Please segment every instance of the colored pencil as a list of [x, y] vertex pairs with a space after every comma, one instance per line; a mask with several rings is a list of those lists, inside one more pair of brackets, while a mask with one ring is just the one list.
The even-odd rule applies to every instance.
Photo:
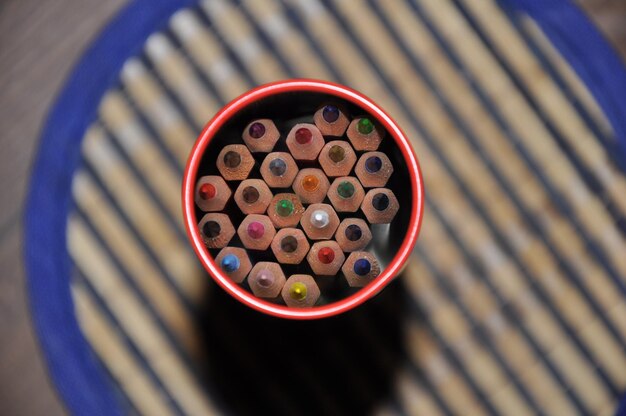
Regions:
[[361, 287], [365, 286], [380, 274], [380, 267], [377, 259], [372, 253], [360, 251], [362, 252], [352, 252], [346, 260], [341, 269], [350, 287]]
[[229, 181], [246, 179], [254, 166], [255, 161], [247, 147], [244, 145], [231, 144], [224, 147], [219, 154], [216, 161], [216, 166], [225, 180]]
[[269, 246], [276, 233], [275, 228], [268, 216], [256, 214], [251, 214], [245, 217], [238, 228], [237, 233], [244, 247], [251, 250], [266, 250]]
[[335, 241], [330, 240], [328, 241], [321, 241], [313, 244], [307, 256], [307, 260], [313, 271], [316, 275], [329, 276], [333, 276], [337, 274], [345, 260], [345, 256], [339, 244]]
[[297, 274], [289, 277], [282, 289], [281, 294], [287, 306], [304, 308], [314, 306], [320, 295], [320, 289], [311, 275]]
[[242, 134], [243, 141], [251, 152], [263, 152], [267, 153], [272, 151], [280, 136], [280, 134], [273, 121], [269, 119], [257, 119], [247, 125]]
[[356, 162], [357, 157], [352, 147], [349, 142], [341, 140], [335, 140], [327, 143], [322, 149], [318, 157], [318, 161], [328, 177], [333, 177], [346, 176], [350, 175], [352, 169]]
[[308, 241], [302, 230], [294, 228], [283, 228], [278, 231], [271, 242], [271, 248], [278, 262], [284, 264], [300, 264], [306, 255], [310, 248]]
[[247, 282], [254, 295], [258, 297], [271, 299], [278, 298], [286, 281], [285, 276], [279, 264], [272, 262], [258, 262], [252, 269], [249, 274]]
[[209, 248], [222, 248], [227, 245], [235, 234], [235, 230], [229, 218], [226, 214], [216, 213], [208, 213], [202, 217], [198, 226], [205, 245]]
[[360, 206], [365, 194], [364, 189], [356, 177], [339, 177], [334, 180], [330, 187], [327, 195], [333, 206], [337, 212], [356, 212]]
[[391, 222], [399, 210], [399, 204], [397, 199], [392, 191], [386, 188], [376, 188], [369, 191], [364, 197], [361, 208], [367, 219], [372, 224], [382, 224]]
[[259, 179], [248, 179], [241, 182], [234, 194], [234, 199], [237, 205], [244, 214], [261, 214], [266, 211], [273, 196], [271, 191], [263, 180]]
[[275, 195], [272, 199], [268, 208], [267, 214], [276, 228], [296, 227], [304, 211], [304, 209], [297, 195], [289, 193], [281, 193]]
[[384, 152], [365, 152], [359, 159], [355, 168], [355, 172], [361, 183], [365, 188], [384, 187], [387, 183], [394, 170], [390, 160]]
[[203, 212], [213, 212], [223, 210], [232, 193], [230, 189], [222, 177], [213, 175], [200, 177], [195, 187], [195, 203]]
[[271, 188], [287, 188], [291, 186], [299, 170], [293, 157], [289, 153], [283, 152], [272, 152], [266, 156], [261, 165], [260, 172], [263, 179]]
[[298, 160], [312, 161], [316, 159], [325, 142], [321, 133], [315, 125], [306, 123], [299, 123], [293, 127], [287, 136], [286, 140], [286, 144], [294, 158]]
[[215, 258], [215, 263], [236, 283], [242, 283], [250, 271], [252, 267], [250, 260], [245, 249], [234, 247], [224, 247]]
[[341, 137], [345, 132], [350, 122], [347, 116], [345, 109], [341, 106], [335, 103], [329, 103], [319, 108], [314, 115], [314, 122], [320, 131], [325, 136], [330, 136]]
[[340, 222], [340, 221], [335, 211], [331, 205], [325, 204], [312, 204], [307, 207], [300, 220], [302, 228], [311, 240], [318, 240], [331, 239]]
[[292, 187], [294, 191], [299, 197], [302, 203], [319, 203], [323, 201], [326, 196], [330, 183], [327, 177], [321, 169], [308, 168], [300, 170], [293, 183]]
[[364, 220], [357, 218], [345, 218], [339, 225], [335, 234], [335, 239], [343, 251], [347, 252], [360, 251], [364, 250], [371, 240], [372, 236], [369, 226]]
[[373, 118], [365, 116], [353, 119], [348, 127], [346, 134], [355, 150], [360, 151], [373, 151], [377, 150], [384, 136], [384, 130], [373, 121]]

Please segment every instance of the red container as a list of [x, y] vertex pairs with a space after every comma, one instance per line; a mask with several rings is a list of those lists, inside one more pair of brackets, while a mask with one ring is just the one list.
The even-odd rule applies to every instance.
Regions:
[[[246, 93], [229, 103], [208, 122], [193, 147], [184, 174], [182, 194], [184, 218], [188, 236], [198, 257], [207, 271], [218, 284], [238, 300], [255, 309], [274, 316], [295, 319], [313, 319], [333, 316], [347, 311], [361, 304], [381, 291], [402, 269], [416, 243], [422, 220], [424, 204], [424, 191], [423, 180], [417, 159], [407, 138], [398, 126], [385, 112], [369, 99], [356, 91], [343, 86], [323, 81], [295, 79], [260, 86]], [[256, 297], [226, 276], [216, 264], [204, 244], [197, 225], [198, 221], [194, 200], [194, 190], [199, 168], [209, 146], [219, 133], [243, 113], [248, 121], [254, 118], [255, 109], [277, 107], [283, 112], [305, 112], [311, 115], [325, 100], [334, 99], [351, 105], [359, 111], [369, 114], [387, 130], [387, 142], [391, 138], [394, 142], [391, 157], [396, 171], [393, 175], [398, 178], [394, 187], [390, 187], [400, 199], [401, 206], [395, 226], [388, 229], [378, 245], [377, 257], [381, 260], [382, 272], [374, 281], [354, 294], [330, 304], [306, 309], [290, 308], [265, 301]]]

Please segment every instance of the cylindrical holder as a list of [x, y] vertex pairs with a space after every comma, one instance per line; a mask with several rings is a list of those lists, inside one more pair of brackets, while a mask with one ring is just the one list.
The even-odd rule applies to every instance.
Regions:
[[[262, 312], [279, 317], [298, 319], [313, 319], [333, 316], [350, 310], [377, 294], [401, 271], [416, 242], [422, 220], [424, 201], [423, 180], [417, 159], [406, 136], [392, 119], [371, 100], [359, 93], [346, 87], [323, 81], [297, 79], [277, 82], [255, 88], [227, 104], [204, 128], [191, 152], [185, 171], [182, 192], [184, 217], [188, 236], [197, 255], [212, 278], [225, 290], [241, 302]], [[314, 123], [314, 117], [319, 118], [319, 109], [327, 103], [336, 103], [342, 111], [354, 117], [353, 121], [365, 115], [385, 133], [377, 151], [385, 153], [393, 166], [393, 174], [386, 185], [395, 195], [400, 208], [390, 224], [371, 224], [372, 240], [364, 250], [374, 255], [381, 270], [380, 274], [362, 288], [348, 288], [338, 294], [334, 290], [321, 305], [308, 308], [296, 308], [270, 302], [254, 295], [249, 289], [235, 282], [214, 260], [219, 250], [209, 249], [198, 226], [204, 215], [195, 203], [198, 180], [203, 176], [220, 174], [215, 162], [227, 145], [243, 145], [242, 134], [253, 120], [274, 120], [280, 133], [280, 138], [272, 152], [290, 152], [284, 142], [292, 128], [300, 123]], [[231, 197], [224, 210], [227, 215], [232, 213], [231, 220], [236, 228], [245, 218]], [[251, 151], [254, 159], [253, 172], [259, 170], [271, 147]], [[285, 275], [313, 274], [305, 261], [300, 265], [287, 266], [295, 268]], [[328, 134], [342, 135], [342, 131], [322, 130], [326, 144], [339, 138]], [[273, 261], [256, 252], [248, 251], [252, 262]], [[354, 146], [360, 156], [370, 149], [372, 142]], [[229, 181], [233, 193], [242, 179], [255, 179], [239, 177]], [[314, 162], [306, 160], [298, 162], [300, 167], [315, 168]], [[281, 192], [293, 192], [287, 188], [271, 189], [275, 195]], [[334, 278], [326, 276], [317, 280], [322, 285]], [[346, 134], [355, 136], [345, 120]], [[344, 214], [341, 219], [359, 215]], [[356, 177], [353, 168], [351, 176]]]

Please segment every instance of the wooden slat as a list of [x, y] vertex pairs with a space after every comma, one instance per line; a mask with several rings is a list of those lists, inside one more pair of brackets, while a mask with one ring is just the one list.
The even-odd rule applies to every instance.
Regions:
[[152, 74], [139, 59], [134, 58], [126, 62], [121, 72], [121, 78], [123, 87], [137, 104], [142, 113], [148, 117], [163, 138], [168, 149], [175, 157], [181, 170], [185, 165], [191, 148], [196, 139], [195, 131], [187, 125], [179, 112], [166, 95]]
[[189, 63], [171, 43], [165, 35], [157, 33], [150, 36], [146, 43], [145, 53], [153, 63], [156, 71], [171, 88], [198, 126], [203, 126], [219, 110], [220, 106], [211, 93], [206, 90], [201, 81], [195, 76]]
[[[424, 268], [419, 268], [414, 263], [419, 260], [415, 260], [408, 266], [405, 276], [415, 286], [414, 297], [423, 306], [428, 319], [444, 339], [446, 344], [459, 358], [468, 371], [473, 381], [480, 386], [499, 414], [517, 414], [521, 415], [533, 413], [519, 393], [490, 354], [471, 334], [471, 327], [463, 315], [452, 301], [444, 296], [434, 285], [433, 278]], [[499, 315], [496, 309], [491, 314]]]
[[210, 415], [216, 413], [210, 400], [200, 388], [193, 376], [165, 337], [158, 325], [138, 299], [134, 297], [117, 270], [107, 257], [81, 220], [72, 216], [68, 225], [68, 243], [70, 254], [77, 266], [86, 277], [99, 296], [103, 298], [123, 330], [133, 342], [169, 392], [185, 412], [195, 415]]
[[223, 98], [228, 101], [245, 92], [245, 81], [225, 54], [225, 49], [212, 31], [200, 22], [198, 16], [190, 10], [181, 10], [172, 17], [171, 24], [172, 31], [181, 42], [184, 49], [214, 86]]
[[133, 279], [166, 324], [169, 330], [176, 334], [177, 340], [184, 346], [191, 356], [199, 357], [200, 353], [197, 335], [197, 329], [193, 324], [193, 317], [167, 282], [167, 277], [162, 274], [149, 258], [134, 235], [125, 226], [92, 179], [85, 173], [81, 172], [74, 176], [73, 185], [73, 193], [74, 199], [82, 211], [94, 225], [96, 231], [114, 254], [128, 271], [129, 277]]
[[109, 92], [103, 97], [99, 112], [102, 123], [109, 128], [114, 138], [131, 160], [132, 165], [136, 167], [140, 173], [142, 178], [150, 188], [151, 193], [157, 196], [168, 211], [169, 215], [180, 229], [184, 228], [182, 217], [181, 201], [177, 191], [181, 188], [182, 178], [173, 168], [155, 142], [155, 138], [151, 136], [141, 125], [128, 103], [119, 92]]
[[225, 42], [247, 67], [256, 83], [266, 83], [282, 79], [287, 77], [272, 53], [263, 47], [252, 31], [251, 27], [245, 18], [237, 8], [229, 2], [224, 0], [203, 0], [200, 4], [205, 13], [210, 17], [215, 29], [223, 38]]
[[529, 37], [535, 41], [537, 46], [542, 52], [553, 67], [573, 93], [575, 97], [589, 113], [594, 121], [598, 126], [603, 134], [607, 135], [607, 137], [613, 137], [614, 133], [611, 125], [590, 91], [574, 70], [562, 56], [546, 36], [538, 25], [529, 16], [520, 16], [520, 24], [522, 28]]
[[[437, 46], [431, 36], [403, 3], [377, 2], [403, 38], [413, 54], [422, 64], [428, 73], [432, 77], [439, 92], [448, 98], [450, 103], [468, 125], [502, 175], [509, 182], [511, 191], [524, 203], [524, 207], [537, 219], [541, 219], [539, 226], [545, 232], [552, 249], [572, 263], [582, 278], [582, 285], [595, 296], [598, 303], [607, 310], [620, 301], [619, 289], [589, 256], [582, 242], [565, 217], [561, 213], [546, 209], [551, 203], [550, 198], [530, 168], [523, 163], [517, 151], [481, 105], [465, 80]], [[530, 241], [526, 231], [517, 226], [509, 226], [507, 219], [502, 230], [514, 246], [522, 252], [527, 251], [524, 246], [533, 243], [537, 245], [537, 240]], [[625, 327], [626, 319], [619, 319], [614, 322], [626, 337]], [[543, 256], [547, 255], [546, 248], [539, 246]], [[563, 233], [567, 233], [567, 238], [560, 238]]]
[[[520, 235], [526, 240], [524, 245], [518, 245], [519, 255], [525, 264], [535, 275], [539, 284], [544, 286], [565, 317], [571, 321], [574, 328], [581, 329], [592, 317], [591, 311], [580, 295], [571, 288], [567, 279], [556, 268], [556, 263], [543, 243], [525, 230], [517, 209], [496, 183], [493, 177], [469, 147], [460, 132], [450, 126], [454, 125], [430, 91], [416, 75], [411, 66], [362, 1], [337, 1], [340, 11], [348, 21], [352, 30], [356, 31], [374, 58], [392, 80], [407, 102], [411, 103], [417, 115], [434, 137], [447, 139], [440, 141], [449, 161], [452, 161], [459, 171], [459, 176], [468, 179], [466, 183], [469, 189], [479, 200], [484, 201], [485, 208], [491, 215], [492, 222], [499, 226], [505, 235], [510, 233]], [[616, 341], [605, 330], [601, 337], [585, 339], [598, 360], [603, 360], [609, 372], [617, 362], [621, 362], [614, 375], [617, 380], [623, 381], [626, 368], [626, 361], [621, 354], [607, 356], [605, 346], [609, 345], [612, 351], [619, 351]], [[554, 287], [555, 279], [560, 287]]]
[[76, 307], [81, 329], [103, 363], [137, 410], [144, 415], [174, 415], [162, 394], [146, 375], [144, 369], [139, 365], [130, 352], [124, 345], [115, 327], [105, 318], [87, 290], [80, 286], [75, 284], [72, 289], [72, 294]]
[[415, 378], [407, 374], [407, 370], [402, 370], [396, 378], [395, 388], [404, 408], [411, 415], [426, 415], [439, 416], [444, 414], [437, 404], [434, 401], [431, 396], [415, 379]]
[[277, 2], [266, 0], [246, 0], [244, 4], [246, 8], [251, 14], [264, 32], [276, 45], [281, 55], [285, 58], [300, 77], [304, 77], [322, 79], [331, 79], [332, 75], [324, 65], [317, 60], [309, 59], [315, 53], [306, 41], [298, 32], [294, 30], [293, 23], [289, 21], [281, 11]]
[[197, 266], [197, 262], [192, 255], [188, 247], [181, 242], [171, 226], [150, 200], [146, 190], [137, 181], [119, 156], [107, 141], [98, 127], [91, 127], [87, 133], [83, 145], [83, 153], [86, 159], [92, 166], [123, 211], [137, 228], [142, 238], [155, 253], [163, 264], [169, 274], [175, 281], [180, 288], [194, 303], [199, 302], [202, 296], [202, 277]]
[[422, 4], [428, 16], [446, 39], [448, 43], [472, 72], [474, 77], [498, 106], [498, 110], [527, 147], [544, 171], [567, 199], [572, 208], [576, 218], [590, 235], [610, 254], [614, 265], [622, 274], [626, 276], [626, 258], [617, 253], [623, 253], [626, 248], [602, 202], [588, 191], [579, 175], [570, 162], [557, 147], [549, 133], [536, 115], [527, 105], [504, 72], [497, 64], [456, 9], [446, 1], [438, 2], [423, 0]]
[[582, 121], [569, 101], [536, 59], [512, 26], [500, 8], [491, 0], [462, 0], [472, 15], [479, 23], [494, 44], [499, 55], [509, 62], [514, 71], [524, 81], [524, 86], [537, 101], [540, 110], [554, 125], [571, 147], [592, 171], [600, 182], [605, 186], [610, 196], [621, 209], [622, 214], [626, 214], [626, 179], [610, 161], [607, 151]]

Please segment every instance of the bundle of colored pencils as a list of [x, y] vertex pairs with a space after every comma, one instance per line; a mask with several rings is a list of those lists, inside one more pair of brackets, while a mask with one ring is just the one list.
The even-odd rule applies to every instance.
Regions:
[[322, 291], [334, 291], [333, 286], [363, 287], [379, 275], [382, 270], [375, 255], [367, 250], [373, 237], [369, 225], [392, 223], [400, 205], [393, 192], [385, 187], [394, 170], [389, 157], [378, 149], [385, 136], [385, 130], [369, 116], [350, 117], [343, 107], [335, 102], [319, 107], [312, 118], [313, 123], [296, 123], [282, 133], [272, 119], [256, 119], [247, 124], [241, 133], [241, 143], [223, 146], [214, 162], [220, 175], [201, 176], [196, 184], [195, 201], [198, 209], [204, 213], [198, 225], [206, 246], [214, 252], [216, 264], [235, 282], [246, 286], [255, 296], [293, 307], [309, 307], [323, 303]]

